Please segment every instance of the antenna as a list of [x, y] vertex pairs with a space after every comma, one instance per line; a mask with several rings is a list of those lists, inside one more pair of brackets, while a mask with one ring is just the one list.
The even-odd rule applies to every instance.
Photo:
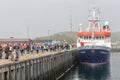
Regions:
[[50, 38], [49, 33], [50, 35], [50, 30], [48, 30], [48, 41], [50, 41]]
[[109, 22], [107, 21], [105, 21], [105, 25], [109, 25]]
[[95, 0], [89, 0], [88, 2], [93, 5], [95, 5]]
[[82, 29], [82, 24], [80, 22], [79, 26], [79, 30], [81, 33]]
[[27, 41], [28, 39], [27, 44], [31, 45], [30, 44], [29, 33], [29, 26], [27, 26]]
[[70, 10], [70, 30], [72, 33], [72, 7]]
[[71, 33], [72, 31], [72, 0], [70, 0], [70, 26], [69, 24], [70, 28]]
[[27, 39], [29, 39], [29, 26], [27, 26]]
[[70, 21], [69, 19], [70, 23], [69, 24], [71, 33], [72, 31], [72, 8], [70, 8], [70, 15], [69, 13], [70, 17], [69, 15], [70, 19], [69, 17]]

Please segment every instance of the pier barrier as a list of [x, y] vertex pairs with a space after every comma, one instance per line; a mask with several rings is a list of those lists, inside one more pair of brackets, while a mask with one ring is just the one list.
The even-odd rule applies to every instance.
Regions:
[[17, 61], [9, 64], [1, 65], [0, 66], [0, 80], [58, 80], [73, 67], [75, 62], [76, 56], [77, 51], [67, 51], [63, 52], [59, 52], [59, 53], [46, 56], [39, 56], [38, 58], [30, 59], [22, 61]]

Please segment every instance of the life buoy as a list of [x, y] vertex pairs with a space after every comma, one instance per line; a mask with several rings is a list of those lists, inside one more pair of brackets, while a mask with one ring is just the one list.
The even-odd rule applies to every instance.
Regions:
[[84, 42], [80, 42], [81, 46], [84, 46]]

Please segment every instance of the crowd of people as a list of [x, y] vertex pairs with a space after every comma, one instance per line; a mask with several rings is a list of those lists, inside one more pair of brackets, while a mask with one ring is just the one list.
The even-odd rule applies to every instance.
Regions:
[[58, 50], [60, 51], [63, 50], [69, 50], [71, 48], [76, 47], [74, 45], [64, 44], [49, 45], [45, 45], [44, 43], [37, 43], [33, 44], [21, 43], [14, 43], [10, 44], [12, 43], [8, 43], [6, 44], [2, 45], [4, 44], [0, 44], [0, 59], [4, 57], [3, 56], [4, 53], [5, 55], [4, 59], [5, 57], [5, 59], [9, 59], [10, 58], [8, 57], [13, 55], [16, 60], [21, 56], [25, 54], [30, 54], [39, 53], [50, 52], [54, 52]]

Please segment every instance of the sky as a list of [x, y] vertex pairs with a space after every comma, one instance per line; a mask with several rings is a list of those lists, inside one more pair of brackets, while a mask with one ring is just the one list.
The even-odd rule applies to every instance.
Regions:
[[[55, 33], [67, 31], [70, 31], [71, 17], [71, 13], [72, 15], [72, 31], [77, 31], [80, 23], [82, 23], [84, 28], [86, 28], [88, 25], [88, 6], [91, 1], [93, 1], [96, 5], [101, 11], [100, 20], [101, 18], [101, 26], [103, 25], [105, 21], [109, 21], [112, 32], [119, 31], [120, 31], [120, 9], [120, 2], [119, 0], [0, 0], [0, 38], [8, 38], [12, 37], [17, 38], [28, 38], [26, 37], [33, 38], [45, 36], [52, 35]], [[48, 33], [49, 30], [49, 35]]]

